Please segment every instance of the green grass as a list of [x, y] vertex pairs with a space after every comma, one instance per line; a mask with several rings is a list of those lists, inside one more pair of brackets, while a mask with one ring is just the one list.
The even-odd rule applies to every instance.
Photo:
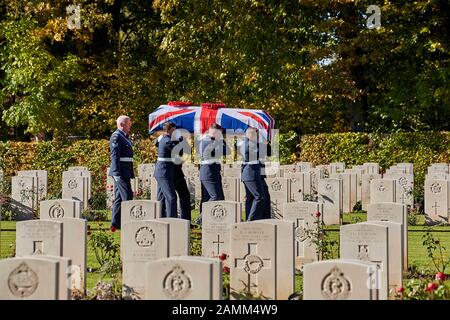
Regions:
[[[415, 265], [420, 270], [424, 270], [430, 272], [435, 272], [429, 258], [427, 256], [426, 249], [422, 244], [422, 238], [427, 230], [431, 230], [435, 238], [440, 240], [444, 247], [450, 249], [450, 226], [438, 226], [429, 228], [423, 226], [410, 226], [408, 234], [409, 248], [409, 264]], [[16, 223], [13, 221], [0, 221], [0, 258], [5, 258], [10, 257], [14, 254], [15, 248], [15, 235]], [[88, 244], [87, 261], [87, 268], [95, 272], [88, 272], [87, 279], [87, 286], [88, 290], [92, 289], [101, 278], [101, 275], [96, 270], [100, 267], [96, 259], [92, 249]], [[361, 221], [365, 221], [365, 214], [354, 213], [344, 215], [343, 220], [345, 224]], [[195, 252], [200, 255], [199, 246], [201, 246], [200, 235], [200, 230], [193, 229], [191, 245], [195, 244]], [[88, 227], [93, 231], [99, 228], [109, 228], [110, 221], [102, 222], [88, 222]], [[339, 226], [335, 225], [327, 227], [331, 240], [338, 240], [339, 236]], [[302, 277], [298, 274], [296, 277], [296, 290], [301, 290]], [[113, 234], [116, 241], [120, 242], [120, 231]], [[192, 216], [194, 222], [199, 214], [198, 210], [194, 210]], [[338, 247], [335, 247], [334, 256], [338, 258]], [[109, 278], [104, 279], [109, 281]]]

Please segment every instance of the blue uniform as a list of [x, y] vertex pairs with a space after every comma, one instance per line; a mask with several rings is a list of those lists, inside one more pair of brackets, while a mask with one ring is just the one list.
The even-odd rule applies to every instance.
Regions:
[[252, 141], [245, 137], [240, 146], [240, 151], [244, 159], [241, 169], [241, 180], [244, 184], [246, 193], [246, 204], [245, 202], [246, 220], [249, 221], [263, 219], [265, 218], [266, 207], [266, 192], [264, 189], [264, 182], [261, 176], [261, 164], [258, 159], [259, 157], [258, 146], [257, 142]]
[[224, 200], [224, 196], [221, 175], [221, 156], [229, 153], [229, 150], [223, 140], [217, 140], [214, 138], [206, 135], [202, 140], [200, 145], [201, 153], [201, 164], [199, 174], [201, 185], [201, 195], [200, 210], [201, 212], [203, 202]]
[[113, 226], [119, 229], [121, 225], [121, 202], [134, 199], [131, 187], [130, 179], [134, 178], [133, 161], [132, 163], [133, 152], [132, 148], [133, 146], [127, 134], [118, 129], [111, 135], [109, 144], [110, 150], [110, 156], [111, 162], [109, 176], [113, 176], [115, 181], [114, 186], [114, 191], [115, 197], [112, 208], [112, 226]]
[[[264, 193], [265, 204], [264, 207], [263, 219], [270, 219], [271, 217], [271, 203], [269, 189], [265, 179], [266, 179], [265, 169], [265, 165], [263, 159], [261, 159], [261, 172], [262, 172], [261, 176], [263, 185]], [[267, 156], [271, 156], [271, 148], [270, 144], [267, 144], [267, 148], [266, 153], [267, 151]]]
[[[175, 164], [175, 190], [180, 200], [180, 204], [181, 214], [180, 218], [185, 219], [189, 221], [191, 220], [191, 211], [190, 194], [185, 178], [182, 168], [182, 163], [178, 164]], [[167, 215], [165, 208], [166, 208], [165, 199], [163, 194], [161, 188], [158, 187], [158, 200], [162, 202], [161, 215], [162, 217], [166, 217]], [[183, 150], [181, 150], [179, 155], [180, 159], [183, 154]], [[159, 141], [157, 145], [159, 147]]]
[[175, 145], [179, 143], [179, 141], [172, 141], [170, 135], [164, 135], [158, 143], [158, 158], [155, 167], [154, 176], [157, 181], [159, 190], [158, 195], [158, 201], [164, 201], [165, 211], [166, 217], [177, 218], [177, 197], [175, 187], [175, 158], [172, 157], [172, 151]]

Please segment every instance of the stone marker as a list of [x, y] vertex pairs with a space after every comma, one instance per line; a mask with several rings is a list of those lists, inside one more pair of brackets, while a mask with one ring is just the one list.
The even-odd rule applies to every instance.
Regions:
[[146, 263], [145, 299], [152, 300], [213, 300], [217, 294], [213, 291], [214, 276], [214, 266], [215, 262], [210, 259], [210, 261], [197, 259], [193, 259], [188, 257], [176, 257], [178, 258], [159, 259], [161, 260]]
[[[241, 222], [242, 205], [238, 202], [224, 201], [211, 201], [203, 203], [202, 224], [202, 254], [204, 257], [217, 258], [223, 253], [230, 255], [230, 233], [232, 226], [236, 223]], [[225, 262], [228, 267], [228, 261], [225, 261]]]
[[169, 233], [169, 256], [188, 256], [190, 253], [190, 221], [184, 219], [174, 218], [160, 218], [160, 220], [168, 223], [170, 232]]
[[379, 300], [377, 287], [378, 279], [378, 272], [376, 272], [377, 264], [365, 261], [345, 259], [328, 260], [310, 263], [305, 265], [303, 271], [303, 300]]
[[34, 194], [36, 195], [35, 199], [35, 203], [34, 207], [36, 207], [36, 209], [39, 204], [39, 201], [46, 198], [47, 194], [48, 174], [46, 170], [24, 170], [16, 172], [18, 176], [26, 176], [33, 177], [35, 180], [34, 185], [35, 189], [34, 190]]
[[22, 220], [28, 220], [33, 218], [33, 211], [36, 207], [35, 208], [36, 203], [35, 186], [36, 179], [34, 177], [24, 176], [13, 176], [11, 183], [11, 205], [15, 220], [21, 221]]
[[244, 223], [238, 223], [233, 225], [231, 231], [230, 283], [230, 299], [241, 299], [248, 296], [265, 299], [277, 299], [276, 249], [277, 247], [276, 240], [277, 226], [266, 223], [258, 222], [246, 222]]
[[89, 168], [84, 166], [72, 166], [68, 167], [67, 171], [89, 171]]
[[343, 201], [342, 208], [343, 212], [348, 213], [353, 211], [353, 208], [356, 203], [357, 195], [357, 173], [334, 173], [330, 174], [330, 178], [334, 179], [338, 179], [342, 180], [342, 197]]
[[231, 167], [233, 168], [228, 167], [224, 167], [223, 170], [223, 176], [226, 177], [230, 177], [239, 178], [240, 180], [241, 172], [241, 168], [237, 167]]
[[271, 214], [272, 218], [282, 219], [281, 212], [282, 208], [282, 204], [291, 201], [290, 196], [291, 192], [290, 191], [290, 183], [289, 179], [285, 178], [267, 178], [266, 181], [268, 188], [270, 196], [271, 206]]
[[286, 300], [295, 292], [295, 263], [294, 256], [295, 258], [294, 244], [294, 221], [271, 219], [263, 219], [258, 222], [274, 225], [277, 227], [276, 242], [276, 269], [277, 267], [276, 276], [276, 300]]
[[329, 168], [330, 168], [329, 174], [339, 173], [343, 173], [345, 169], [346, 165], [345, 162], [333, 162], [329, 164]]
[[77, 200], [67, 199], [59, 199], [55, 200], [49, 200], [41, 201], [40, 206], [40, 219], [55, 219], [68, 217], [75, 218], [81, 218], [81, 202]]
[[388, 179], [392, 179], [396, 181], [396, 202], [400, 203], [405, 204], [410, 207], [414, 207], [414, 199], [413, 195], [414, 183], [414, 176], [411, 172], [411, 174], [385, 174], [382, 178]]
[[[313, 229], [317, 227], [315, 223], [317, 218], [318, 219], [322, 220], [323, 204], [317, 202], [304, 201], [298, 202], [285, 203], [283, 206], [283, 219], [294, 222], [294, 236], [295, 260], [296, 268], [299, 269], [306, 263], [318, 260], [315, 244], [310, 241], [306, 234], [306, 230]], [[318, 212], [320, 213], [319, 219], [315, 216]]]
[[305, 172], [309, 171], [313, 168], [313, 164], [310, 162], [297, 162], [296, 164], [298, 168], [299, 172]]
[[145, 275], [145, 263], [151, 261], [169, 257], [169, 238], [170, 228], [169, 223], [159, 220], [144, 220], [142, 221], [131, 221], [126, 223], [122, 226], [121, 243], [121, 256], [123, 263], [123, 296], [128, 299], [140, 299], [144, 298]]
[[424, 204], [427, 224], [434, 224], [442, 222], [447, 223], [449, 222], [450, 199], [449, 194], [450, 190], [449, 186], [450, 182], [449, 180], [425, 180], [424, 193]]
[[59, 279], [58, 273], [59, 269], [59, 262], [46, 259], [38, 259], [26, 257], [20, 257], [0, 260], [0, 300], [54, 300], [58, 299]]
[[403, 275], [402, 277], [403, 267], [403, 225], [397, 222], [385, 221], [368, 221], [368, 223], [375, 224], [383, 225], [388, 227], [388, 247], [389, 279], [389, 285], [390, 293], [395, 294], [395, 289], [403, 286]]
[[365, 174], [379, 174], [379, 164], [374, 162], [366, 162], [368, 163], [364, 163], [363, 166], [365, 169]]
[[175, 259], [190, 259], [198, 261], [205, 261], [213, 264], [213, 279], [212, 284], [213, 296], [213, 300], [223, 300], [223, 285], [222, 278], [223, 264], [219, 259], [202, 257], [200, 256], [176, 256], [170, 258]]
[[85, 184], [85, 190], [84, 190], [86, 199], [90, 199], [91, 198], [92, 188], [92, 176], [90, 171], [86, 170], [67, 170], [69, 171], [64, 171], [62, 176], [64, 181], [64, 178], [71, 177], [80, 177], [78, 176], [84, 177], [86, 181]]
[[232, 177], [228, 177], [224, 176], [223, 178], [222, 176], [222, 184], [224, 195], [226, 201], [231, 201], [240, 202], [240, 179], [238, 178]]
[[380, 299], [384, 300], [388, 299], [389, 270], [388, 249], [388, 227], [364, 222], [365, 223], [359, 223], [340, 226], [340, 257], [344, 259], [355, 259], [377, 263], [380, 271], [379, 296]]
[[71, 278], [71, 288], [79, 290], [84, 293], [86, 291], [87, 269], [87, 220], [83, 219], [67, 217], [68, 218], [60, 218], [57, 220], [63, 223], [63, 246], [62, 255], [71, 259], [72, 263], [70, 272]]
[[379, 174], [374, 174], [371, 173], [367, 174], [362, 174], [361, 177], [361, 199], [362, 209], [367, 211], [367, 207], [370, 203], [370, 184], [372, 180], [377, 179], [381, 179], [381, 175]]
[[62, 251], [63, 243], [63, 226], [62, 222], [51, 220], [30, 220], [26, 221], [16, 222], [16, 256], [39, 255], [47, 255], [62, 256], [63, 250]]
[[425, 179], [426, 180], [450, 180], [450, 174], [441, 172], [434, 172], [426, 174]]
[[389, 202], [396, 202], [396, 184], [395, 180], [383, 179], [373, 179], [370, 183], [370, 203]]
[[123, 201], [121, 204], [121, 224], [131, 221], [150, 220], [157, 219], [161, 217], [161, 202], [152, 200], [131, 200], [127, 201]]
[[[86, 177], [78, 176], [73, 176], [67, 175], [63, 176], [62, 197], [64, 199], [70, 199], [77, 200], [82, 202], [82, 207], [84, 210], [88, 209], [88, 188], [87, 183], [88, 179]], [[76, 172], [78, 171], [73, 171]]]
[[44, 255], [38, 256], [26, 256], [26, 258], [33, 259], [54, 261], [58, 262], [58, 300], [70, 300], [71, 296], [70, 273], [69, 273], [72, 268], [72, 263], [70, 258], [58, 256]]
[[323, 220], [326, 225], [337, 224], [341, 224], [341, 216], [343, 212], [342, 202], [342, 190], [343, 184], [342, 180], [338, 179], [320, 179], [318, 182], [318, 202], [323, 204]]
[[367, 220], [387, 221], [396, 222], [402, 224], [403, 232], [402, 230], [403, 238], [403, 270], [407, 271], [408, 267], [408, 227], [407, 210], [406, 205], [398, 203], [377, 203], [375, 204], [371, 204], [367, 206]]

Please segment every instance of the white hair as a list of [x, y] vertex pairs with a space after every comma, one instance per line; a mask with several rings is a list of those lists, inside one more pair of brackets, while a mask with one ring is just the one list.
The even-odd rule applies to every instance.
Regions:
[[131, 120], [130, 117], [129, 117], [125, 115], [122, 115], [118, 117], [116, 121], [118, 127], [123, 125], [127, 120]]

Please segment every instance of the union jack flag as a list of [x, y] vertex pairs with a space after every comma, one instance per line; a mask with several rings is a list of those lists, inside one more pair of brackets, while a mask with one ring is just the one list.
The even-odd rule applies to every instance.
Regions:
[[178, 106], [162, 105], [149, 115], [149, 133], [152, 134], [158, 131], [162, 130], [163, 123], [170, 121], [176, 124], [177, 128], [182, 128], [192, 133], [197, 133], [202, 134], [206, 132], [212, 123], [216, 123], [222, 126], [225, 130], [230, 129], [236, 131], [240, 130], [245, 132], [248, 127], [253, 127], [258, 129], [262, 137], [268, 141], [272, 141], [275, 125], [275, 121], [273, 117], [269, 115], [266, 111], [253, 109], [221, 108], [209, 108], [197, 106]]

